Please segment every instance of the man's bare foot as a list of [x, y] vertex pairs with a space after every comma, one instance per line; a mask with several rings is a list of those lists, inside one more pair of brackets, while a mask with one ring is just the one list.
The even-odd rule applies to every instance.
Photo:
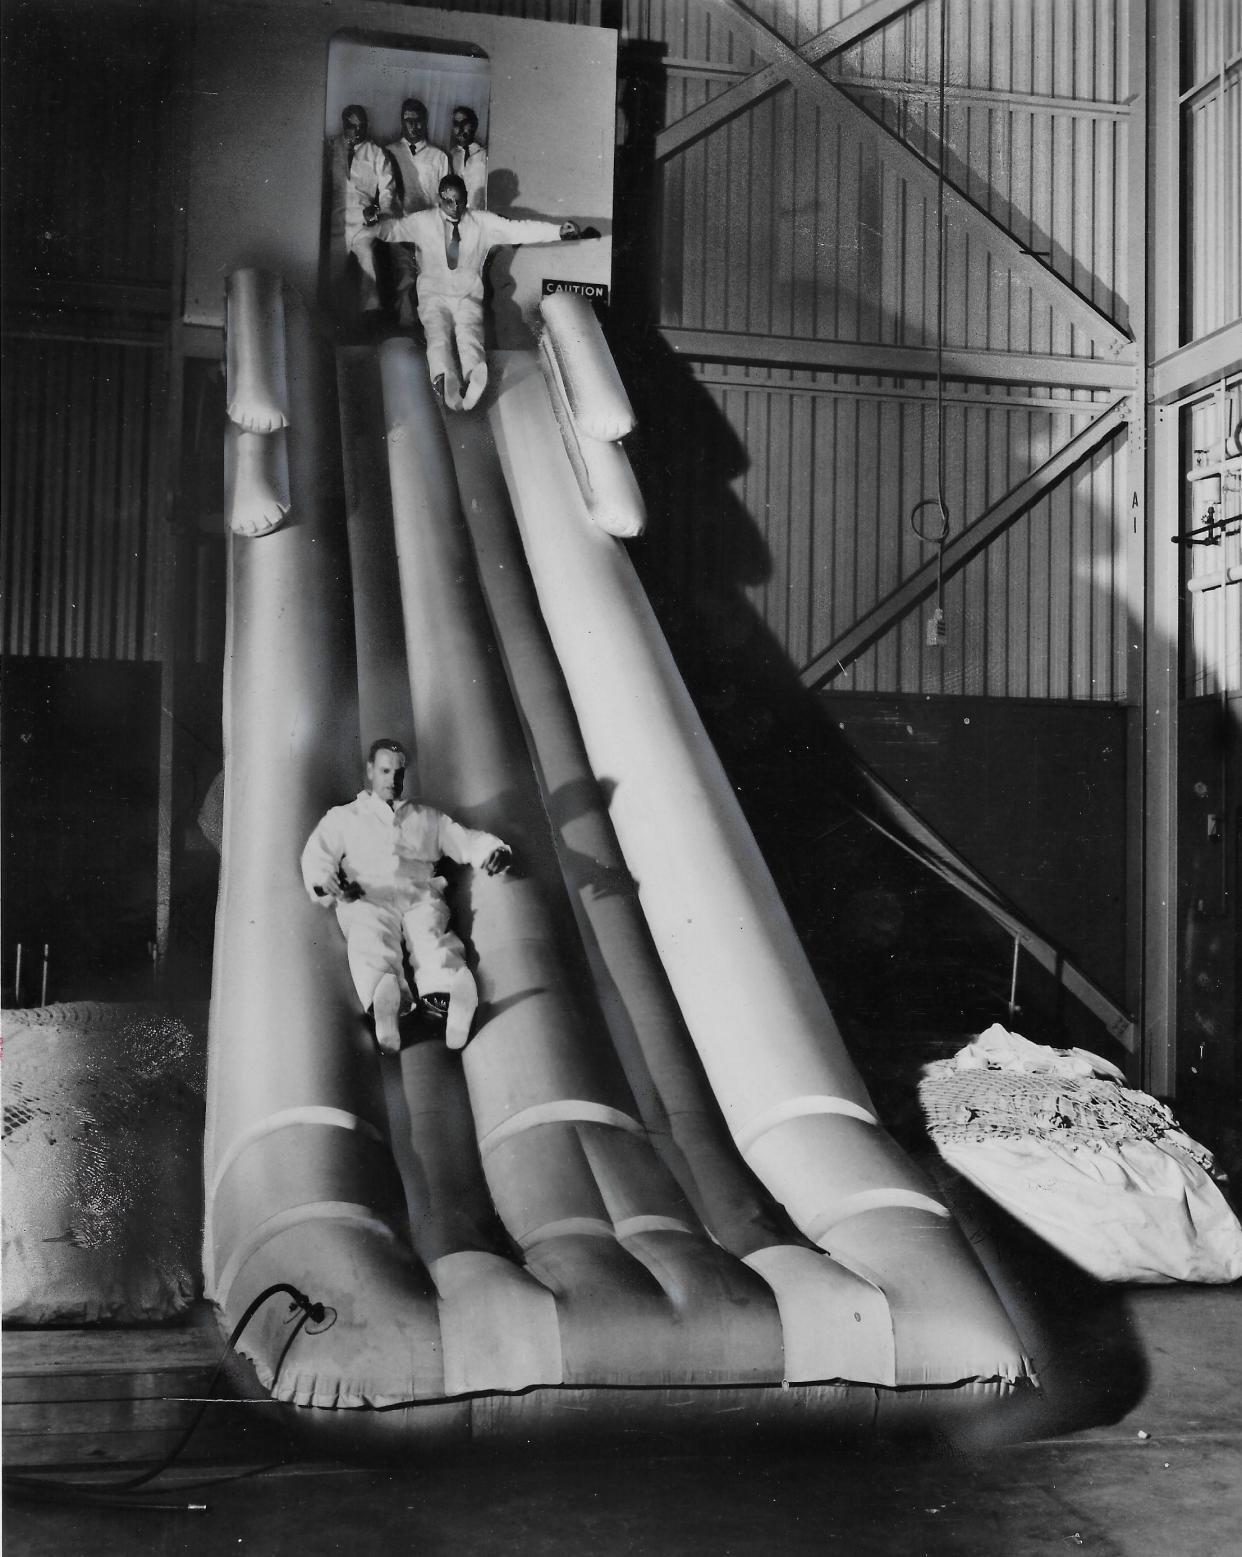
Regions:
[[445, 1036], [446, 1046], [453, 1051], [463, 1048], [468, 1040], [478, 1005], [478, 987], [468, 967], [463, 967], [455, 971], [451, 984]]
[[401, 1047], [398, 1021], [401, 1007], [401, 990], [397, 978], [392, 973], [384, 975], [378, 984], [373, 1001], [372, 1010], [374, 1015], [376, 1039], [381, 1049], [390, 1053], [398, 1053]]

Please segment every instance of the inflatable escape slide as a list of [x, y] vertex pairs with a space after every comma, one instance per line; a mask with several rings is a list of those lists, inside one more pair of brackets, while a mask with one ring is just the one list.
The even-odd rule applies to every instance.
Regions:
[[[226, 803], [213, 984], [206, 1167], [206, 1289], [228, 1329], [269, 1285], [285, 1282], [325, 1307], [320, 1322], [291, 1327], [279, 1302], [259, 1309], [241, 1341], [263, 1388], [324, 1444], [357, 1451], [620, 1433], [885, 1432], [1002, 1410], [1032, 1374], [1003, 1306], [941, 1199], [881, 1127], [618, 538], [642, 529], [642, 502], [620, 442], [633, 418], [589, 304], [548, 298], [541, 350], [494, 357], [490, 392], [471, 415], [446, 414], [410, 339], [337, 348], [277, 278], [241, 271], [229, 281], [227, 498], [231, 527], [225, 709]], [[336, 919], [308, 901], [297, 862], [322, 812], [357, 792], [367, 743], [382, 733], [408, 742], [413, 792], [512, 843], [521, 868], [500, 877], [462, 871], [452, 901], [480, 992], [471, 1038], [461, 1053], [416, 1034], [399, 1056], [381, 1056], [354, 993]]]

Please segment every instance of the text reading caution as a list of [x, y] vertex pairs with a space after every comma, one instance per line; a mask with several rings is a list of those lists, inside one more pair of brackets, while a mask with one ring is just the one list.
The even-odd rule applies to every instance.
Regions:
[[542, 282], [542, 295], [547, 296], [562, 292], [585, 296], [593, 301], [607, 304], [609, 300], [609, 288], [607, 284], [569, 280], [557, 278], [544, 278]]

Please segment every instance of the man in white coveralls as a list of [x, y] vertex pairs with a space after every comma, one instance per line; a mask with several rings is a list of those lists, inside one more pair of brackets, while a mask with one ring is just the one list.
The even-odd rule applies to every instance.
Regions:
[[335, 220], [341, 222], [346, 250], [355, 257], [360, 271], [359, 306], [364, 316], [377, 317], [381, 308], [376, 271], [374, 221], [381, 216], [388, 216], [397, 212], [395, 176], [387, 153], [368, 136], [368, 113], [362, 105], [350, 104], [341, 113], [342, 133], [330, 142]]
[[[403, 797], [407, 758], [399, 742], [385, 737], [373, 743], [366, 766], [367, 787], [351, 803], [330, 809], [313, 831], [302, 853], [301, 868], [306, 889], [317, 904], [334, 907], [346, 940], [350, 970], [363, 1008], [373, 1010], [377, 1041], [388, 1053], [400, 1050], [399, 1017], [414, 1004], [402, 967], [403, 937], [418, 989], [420, 1011], [435, 1020], [449, 1019], [449, 1045], [464, 1043], [474, 1005], [474, 984], [465, 966], [463, 942], [449, 929], [449, 909], [444, 897], [445, 880], [436, 874], [436, 862], [445, 857], [495, 875], [508, 869], [513, 859], [509, 846], [496, 836], [462, 826], [436, 808]], [[456, 997], [468, 985], [464, 1029], [450, 1012], [450, 992]]]
[[464, 390], [459, 403], [468, 411], [479, 401], [488, 380], [484, 348], [483, 267], [490, 249], [503, 244], [547, 243], [580, 236], [577, 224], [508, 219], [484, 210], [468, 211], [465, 184], [453, 173], [440, 181], [437, 209], [394, 219], [379, 219], [373, 230], [383, 242], [414, 244], [418, 269], [417, 294], [419, 317], [426, 337], [429, 372], [438, 394], [454, 409], [459, 402], [452, 347], [455, 342]]
[[[406, 98], [401, 107], [402, 135], [386, 148], [398, 172], [401, 184], [398, 214], [403, 216], [437, 207], [440, 180], [450, 172], [448, 156], [445, 151], [428, 140], [428, 112], [425, 104], [417, 98]], [[405, 326], [413, 324], [413, 296], [416, 274], [415, 255], [405, 246], [395, 245], [392, 250], [395, 261], [398, 323]]]

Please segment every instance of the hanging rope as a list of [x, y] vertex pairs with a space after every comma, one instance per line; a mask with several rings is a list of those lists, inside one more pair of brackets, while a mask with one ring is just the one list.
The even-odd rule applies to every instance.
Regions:
[[[944, 641], [943, 583], [944, 547], [952, 526], [944, 495], [944, 385], [943, 362], [945, 295], [945, 234], [944, 211], [948, 0], [941, 0], [939, 38], [938, 144], [936, 211], [937, 257], [936, 366], [936, 497], [920, 500], [908, 516], [911, 527], [921, 540], [938, 547], [936, 597], [934, 613], [928, 624], [928, 647], [939, 647]], [[936, 508], [939, 522], [933, 531], [919, 517], [923, 509]]]

